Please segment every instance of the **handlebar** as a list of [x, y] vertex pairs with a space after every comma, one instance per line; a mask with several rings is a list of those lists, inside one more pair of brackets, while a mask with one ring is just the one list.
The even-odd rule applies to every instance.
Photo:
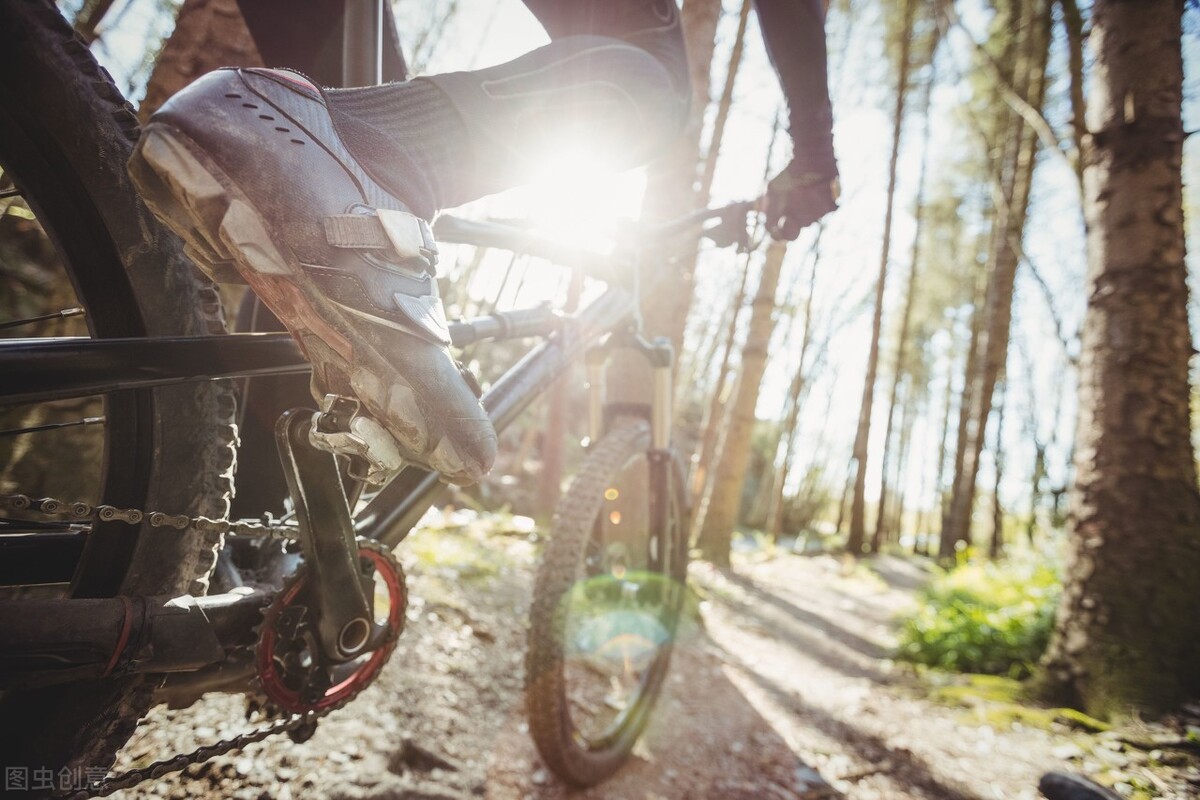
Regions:
[[[618, 250], [611, 255], [570, 246], [530, 231], [510, 222], [477, 221], [446, 215], [439, 217], [433, 227], [435, 238], [442, 242], [497, 248], [539, 257], [568, 268], [575, 268], [607, 282], [614, 282], [626, 271], [631, 261], [630, 254], [642, 249], [665, 245], [685, 235], [699, 235], [712, 241], [719, 247], [736, 246], [743, 250], [749, 249], [747, 216], [757, 208], [757, 201], [741, 201], [724, 206], [701, 209], [676, 219], [657, 223], [631, 222], [621, 228], [618, 234]], [[705, 227], [705, 223], [718, 219], [717, 224]]]

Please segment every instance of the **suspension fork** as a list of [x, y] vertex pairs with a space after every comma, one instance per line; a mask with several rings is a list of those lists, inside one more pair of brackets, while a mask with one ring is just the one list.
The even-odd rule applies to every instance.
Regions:
[[[619, 413], [636, 413], [648, 419], [651, 426], [651, 446], [647, 453], [650, 505], [649, 510], [651, 529], [659, 534], [658, 545], [650, 555], [658, 567], [669, 567], [674, 558], [674, 548], [682, 546], [676, 531], [670, 530], [671, 520], [673, 453], [671, 447], [673, 416], [673, 381], [674, 349], [666, 336], [648, 340], [632, 328], [616, 332], [602, 343], [589, 349], [585, 355], [588, 395], [588, 429], [589, 443], [594, 443], [604, 434], [612, 417]], [[607, 368], [613, 351], [618, 349], [632, 350], [640, 354], [650, 367], [651, 379], [648, 403], [608, 403], [605, 394]]]
[[[668, 337], [658, 337], [649, 341], [634, 329], [615, 331], [604, 342], [588, 349], [585, 356], [588, 396], [588, 430], [589, 442], [594, 443], [604, 434], [614, 413], [635, 413], [646, 418], [651, 426], [651, 447], [655, 450], [669, 450], [672, 435], [674, 350]], [[651, 369], [652, 376], [649, 403], [608, 403], [606, 395], [606, 371], [613, 351], [620, 349], [631, 350], [642, 355]]]

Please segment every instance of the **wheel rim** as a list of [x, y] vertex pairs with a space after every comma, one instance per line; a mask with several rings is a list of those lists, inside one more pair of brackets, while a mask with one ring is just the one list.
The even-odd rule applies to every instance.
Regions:
[[[96, 338], [145, 335], [145, 330], [119, 256], [87, 194], [65, 163], [53, 157], [53, 140], [48, 131], [32, 130], [32, 121], [19, 119], [11, 112], [13, 99], [0, 92], [0, 128], [7, 134], [0, 138], [0, 163], [5, 187], [20, 193], [0, 199], [10, 213], [14, 203], [24, 204], [57, 254], [58, 266], [72, 284], [75, 304], [86, 310], [86, 334]], [[150, 392], [123, 391], [86, 399], [105, 421], [93, 427], [86, 453], [98, 454], [90, 476], [76, 485], [87, 485], [91, 496], [60, 498], [95, 503], [101, 501], [121, 507], [144, 507], [151, 466], [152, 397]], [[118, 522], [70, 527], [85, 538], [70, 590], [72, 597], [113, 596], [119, 591], [136, 543], [138, 529]], [[0, 409], [10, 419], [54, 405], [45, 403], [41, 409], [26, 406]], [[12, 487], [16, 492], [51, 494], [43, 489], [55, 484], [53, 476], [41, 485]], [[64, 474], [88, 470], [87, 457], [64, 464]], [[51, 436], [55, 433], [38, 432], [4, 439], [19, 441], [24, 437]], [[13, 452], [20, 448], [9, 444], [4, 450], [8, 466]], [[29, 335], [18, 327], [3, 337]]]

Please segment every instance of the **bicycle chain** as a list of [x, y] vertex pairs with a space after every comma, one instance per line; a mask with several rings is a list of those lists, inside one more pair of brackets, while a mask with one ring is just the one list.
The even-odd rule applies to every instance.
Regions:
[[[202, 516], [173, 515], [136, 509], [122, 509], [109, 505], [93, 505], [83, 502], [67, 502], [51, 497], [35, 498], [21, 494], [0, 494], [0, 509], [37, 512], [55, 518], [67, 517], [73, 520], [83, 521], [95, 517], [105, 521], [118, 521], [136, 525], [146, 522], [153, 527], [166, 527], [181, 531], [193, 527], [200, 531], [294, 541], [298, 538], [297, 529], [293, 526], [263, 522], [216, 520]], [[346, 705], [358, 696], [358, 692], [325, 709], [295, 714], [260, 728], [155, 762], [145, 767], [128, 770], [107, 778], [94, 785], [59, 796], [68, 800], [85, 800], [96, 797], [105, 797], [114, 793], [212, 759], [278, 734], [296, 730]]]
[[149, 512], [137, 509], [122, 509], [109, 505], [93, 505], [83, 502], [69, 502], [51, 497], [36, 498], [22, 494], [8, 495], [0, 495], [0, 509], [10, 509], [16, 511], [32, 511], [56, 518], [66, 517], [72, 520], [83, 521], [95, 517], [104, 522], [122, 522], [133, 525], [145, 522], [156, 528], [170, 528], [181, 531], [194, 528], [202, 533], [216, 533], [227, 535], [292, 540], [298, 539], [297, 529], [293, 526], [267, 522], [218, 520], [202, 516], [173, 515], [157, 511]]
[[335, 709], [331, 708], [321, 713], [297, 714], [268, 726], [208, 745], [202, 746], [189, 753], [176, 755], [168, 759], [161, 760], [142, 768], [128, 770], [106, 779], [94, 786], [66, 795], [66, 800], [86, 800], [90, 798], [108, 796], [119, 790], [128, 789], [150, 780], [156, 780], [168, 774], [181, 771], [194, 764], [200, 764], [232, 751], [241, 749], [271, 736], [300, 728]]

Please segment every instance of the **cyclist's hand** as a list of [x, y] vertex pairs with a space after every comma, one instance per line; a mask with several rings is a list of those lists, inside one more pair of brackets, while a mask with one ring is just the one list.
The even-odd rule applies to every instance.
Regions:
[[802, 229], [818, 221], [837, 207], [837, 178], [805, 171], [793, 160], [782, 172], [769, 182], [763, 209], [766, 216], [767, 230], [774, 239], [795, 240]]

